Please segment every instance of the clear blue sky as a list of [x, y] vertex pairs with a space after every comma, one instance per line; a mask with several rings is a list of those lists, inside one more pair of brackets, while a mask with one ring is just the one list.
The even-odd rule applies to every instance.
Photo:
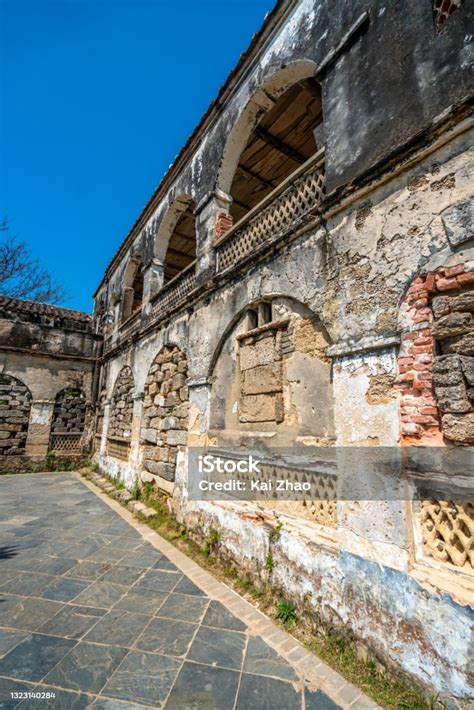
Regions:
[[91, 297], [111, 257], [226, 77], [275, 2], [269, 0], [0, 0], [2, 150], [0, 176], [0, 217], [8, 216], [13, 232], [23, 239], [72, 295], [65, 306], [91, 311]]

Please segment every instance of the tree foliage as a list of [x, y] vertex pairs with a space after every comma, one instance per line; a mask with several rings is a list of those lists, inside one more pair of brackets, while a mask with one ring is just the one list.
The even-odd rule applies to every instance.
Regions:
[[62, 286], [54, 280], [49, 271], [36, 259], [32, 255], [26, 243], [11, 235], [8, 222], [5, 218], [0, 225], [0, 295], [10, 296], [10, 297], [54, 304], [64, 301], [66, 295]]

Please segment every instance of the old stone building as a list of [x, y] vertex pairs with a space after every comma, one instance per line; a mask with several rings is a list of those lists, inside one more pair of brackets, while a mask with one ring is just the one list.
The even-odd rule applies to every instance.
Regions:
[[[93, 426], [94, 454], [100, 469], [132, 486], [141, 479], [168, 494], [170, 506], [192, 535], [203, 537], [210, 528], [219, 531], [220, 553], [258, 581], [268, 582], [320, 622], [356, 637], [370, 652], [432, 692], [465, 704], [474, 694], [472, 668], [474, 576], [474, 533], [471, 447], [474, 443], [474, 242], [472, 226], [472, 78], [469, 45], [474, 9], [469, 0], [352, 0], [279, 0], [176, 159], [110, 263], [95, 294], [94, 329], [104, 337]], [[74, 404], [77, 390], [90, 399], [95, 337], [89, 322], [75, 313], [70, 332], [64, 312], [53, 309], [62, 337], [42, 338], [46, 324], [36, 306], [26, 326], [15, 309], [2, 327], [38, 332], [24, 353], [18, 347], [1, 374], [7, 409], [22, 413], [0, 429], [1, 447], [27, 451], [34, 427], [43, 433], [34, 451], [45, 450], [48, 436], [76, 435], [88, 408]], [[201, 446], [227, 455], [253, 451], [287, 481], [313, 480], [318, 494], [292, 500], [197, 500], [192, 492], [195, 474], [189, 454]], [[52, 368], [55, 376], [40, 382], [39, 361]], [[271, 550], [273, 563], [270, 573], [264, 564]], [[315, 456], [319, 470], [306, 470]]]
[[[104, 336], [95, 454], [101, 469], [131, 485], [139, 478], [168, 493], [170, 505], [192, 534], [203, 537], [210, 528], [220, 532], [220, 551], [257, 581], [268, 581], [309, 614], [358, 638], [376, 655], [433, 692], [462, 701], [474, 696], [472, 671], [474, 540], [471, 446], [474, 442], [474, 248], [472, 225], [472, 129], [469, 107], [473, 92], [468, 49], [474, 9], [470, 2], [283, 0], [272, 11], [114, 256], [95, 295], [95, 317]], [[190, 452], [198, 446], [222, 452], [257, 452], [273, 470], [277, 450], [279, 475], [298, 482], [310, 475], [291, 459], [296, 446], [326, 458], [320, 474], [312, 473], [318, 494], [297, 500], [195, 500]], [[264, 564], [270, 549], [273, 561], [270, 579]], [[389, 451], [390, 466], [380, 454]]]
[[0, 356], [1, 360], [0, 381], [0, 468], [6, 471], [27, 467], [31, 462], [41, 462], [49, 452], [59, 456], [79, 456], [88, 452], [91, 447], [92, 389], [101, 337], [93, 333], [92, 319], [87, 314], [53, 306], [14, 299], [2, 296], [0, 300]]

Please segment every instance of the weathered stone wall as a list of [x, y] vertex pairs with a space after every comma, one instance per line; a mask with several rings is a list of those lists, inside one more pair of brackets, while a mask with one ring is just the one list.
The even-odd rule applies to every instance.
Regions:
[[133, 404], [133, 399], [134, 383], [132, 370], [128, 367], [124, 367], [120, 372], [115, 383], [110, 403], [110, 411], [108, 431], [108, 436], [124, 439], [130, 441], [132, 432]]
[[[458, 246], [452, 247], [454, 214], [470, 193], [470, 159], [466, 136], [461, 134], [442, 146], [328, 215], [323, 223], [271, 256], [221, 283], [153, 329], [148, 328], [133, 347], [118, 340], [116, 350], [107, 355], [106, 387], [110, 397], [115, 377], [124, 365], [132, 367], [137, 393], [147, 397], [147, 378], [156, 356], [171, 341], [186, 353], [189, 394], [188, 445], [237, 445], [260, 433], [276, 446], [308, 443], [338, 446], [395, 446], [412, 441], [404, 417], [414, 413], [403, 409], [422, 396], [397, 387], [412, 355], [414, 365], [425, 365], [422, 351], [410, 354], [404, 349], [424, 336], [426, 313], [409, 313], [414, 303], [433, 314], [433, 298], [409, 289], [435, 271], [446, 278], [463, 264], [465, 275], [473, 271], [473, 254], [468, 232], [457, 222]], [[321, 504], [317, 501], [287, 502], [276, 505], [199, 503], [186, 500], [186, 447], [179, 447], [173, 484], [157, 476], [158, 484], [170, 492], [174, 510], [190, 531], [205, 536], [210, 525], [220, 531], [222, 553], [258, 582], [262, 577], [272, 529], [282, 522], [282, 536], [272, 548], [274, 567], [271, 580], [286, 596], [328, 622], [356, 635], [379, 657], [403, 669], [416, 680], [444, 694], [467, 698], [469, 694], [468, 654], [472, 621], [466, 606], [472, 594], [472, 574], [465, 561], [460, 567], [448, 554], [435, 556], [429, 551], [426, 514], [400, 490], [388, 474], [381, 475], [376, 465], [364, 469], [364, 479], [358, 482], [360, 500]], [[270, 323], [250, 337], [248, 347], [259, 346], [260, 334], [271, 332], [271, 362], [257, 365], [269, 365], [264, 384], [283, 398], [283, 420], [241, 422], [242, 374], [239, 352], [248, 334], [247, 309], [257, 310], [261, 301], [271, 302], [275, 322], [289, 320], [286, 328], [273, 330]], [[136, 429], [141, 452], [120, 469], [104, 451], [97, 457], [101, 467], [131, 485], [136, 476], [150, 475], [145, 466], [147, 446]], [[442, 443], [439, 410], [431, 379], [420, 380], [431, 396], [423, 405], [434, 409], [421, 415], [435, 419], [433, 440]], [[151, 422], [136, 404], [135, 413], [142, 431]], [[395, 586], [404, 595], [401, 608], [387, 591]], [[350, 465], [336, 485], [353, 484]], [[447, 622], [453, 630], [448, 644], [442, 640]], [[432, 336], [430, 364], [438, 357]], [[377, 500], [367, 500], [366, 490], [377, 490]], [[431, 419], [415, 424], [429, 432]], [[440, 550], [440, 522], [433, 545]], [[277, 359], [275, 333], [282, 334]], [[417, 373], [407, 383], [418, 381]]]
[[86, 402], [84, 393], [80, 390], [69, 388], [64, 390], [57, 395], [54, 407], [51, 429], [53, 434], [66, 433], [81, 434], [84, 429], [86, 410]]
[[[86, 455], [89, 451], [87, 424], [84, 420], [84, 411], [78, 413], [64, 410], [68, 425], [59, 416], [63, 404], [68, 410], [72, 405], [64, 401], [60, 404], [61, 394], [69, 390], [80, 390], [84, 396], [79, 408], [91, 412], [92, 387], [97, 348], [101, 341], [101, 336], [93, 333], [92, 319], [86, 314], [45, 304], [33, 303], [0, 296], [0, 371], [3, 378], [14, 378], [22, 383], [29, 393], [29, 414], [27, 422], [12, 422], [12, 426], [20, 423], [22, 444], [19, 451], [10, 451], [8, 458], [0, 456], [0, 468], [11, 470], [28, 466], [30, 462], [42, 460], [53, 445], [57, 453], [82, 454]], [[59, 441], [58, 428], [71, 429], [73, 421], [84, 429], [84, 436], [75, 437], [68, 432]]]
[[402, 336], [402, 348], [399, 360], [399, 375], [397, 385], [401, 392], [401, 415], [404, 440], [425, 441], [440, 439], [442, 435], [448, 440], [462, 444], [474, 444], [473, 368], [474, 358], [474, 320], [472, 314], [474, 307], [473, 289], [474, 273], [472, 265], [461, 263], [451, 267], [441, 268], [422, 276], [418, 276], [410, 286], [404, 300], [404, 323], [405, 331]]
[[[150, 369], [145, 383], [141, 437], [143, 446], [144, 468], [150, 474], [149, 479], [156, 476], [172, 482], [175, 478], [176, 462], [179, 449], [185, 447], [187, 440], [189, 406], [188, 402], [187, 371], [188, 367], [185, 354], [176, 346], [166, 346], [156, 357]], [[142, 475], [142, 481], [146, 478]]]
[[19, 380], [8, 375], [0, 374], [0, 456], [22, 455], [25, 450], [29, 421], [31, 394], [26, 386]]

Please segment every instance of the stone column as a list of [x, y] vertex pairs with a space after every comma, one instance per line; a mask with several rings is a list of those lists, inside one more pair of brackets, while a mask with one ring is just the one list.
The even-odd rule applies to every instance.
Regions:
[[196, 220], [197, 260], [196, 272], [199, 281], [204, 282], [212, 278], [215, 272], [215, 258], [214, 247], [215, 241], [232, 227], [232, 218], [229, 212], [233, 197], [219, 190], [206, 194], [195, 210]]
[[175, 485], [180, 489], [181, 494], [186, 493], [188, 486], [188, 476], [190, 473], [188, 469], [189, 459], [189, 447], [194, 447], [199, 448], [208, 446], [209, 440], [209, 424], [211, 384], [205, 376], [198, 378], [189, 378], [187, 382], [189, 390], [189, 408], [188, 431], [188, 448], [186, 452], [186, 457], [178, 458], [176, 469], [176, 474]]
[[132, 429], [131, 433], [130, 456], [129, 461], [130, 467], [134, 473], [138, 476], [141, 461], [140, 442], [140, 433], [143, 409], [144, 393], [140, 393], [134, 396], [133, 407]]
[[46, 456], [49, 446], [50, 433], [55, 401], [53, 400], [33, 400], [31, 403], [30, 418], [25, 452], [27, 456], [41, 458]]
[[153, 297], [159, 292], [163, 285], [164, 281], [164, 264], [162, 260], [154, 256], [144, 270], [144, 282], [143, 307], [146, 313], [149, 311], [149, 304]]
[[108, 429], [110, 414], [110, 402], [106, 401], [104, 405], [104, 411], [102, 427], [100, 447], [99, 453], [101, 457], [106, 456], [107, 450], [107, 439]]

